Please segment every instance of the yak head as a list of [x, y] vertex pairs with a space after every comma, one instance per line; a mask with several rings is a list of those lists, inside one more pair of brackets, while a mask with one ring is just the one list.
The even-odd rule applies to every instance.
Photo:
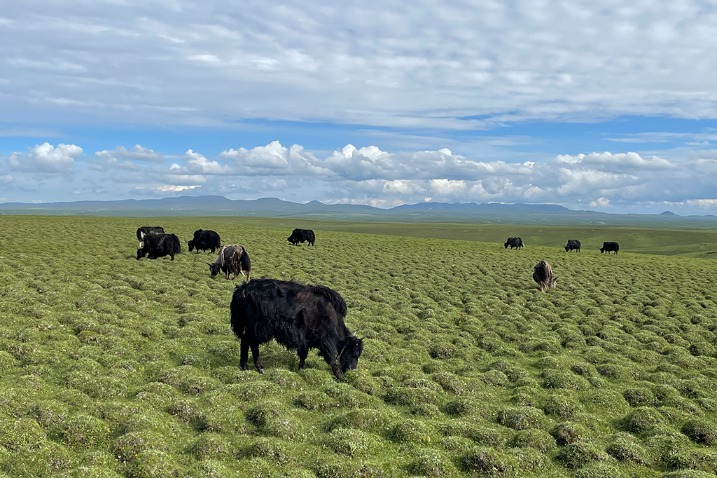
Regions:
[[137, 249], [136, 259], [138, 260], [145, 256], [146, 254], [144, 247], [142, 247]]
[[346, 342], [340, 352], [338, 357], [341, 371], [344, 373], [349, 370], [356, 369], [359, 358], [363, 351], [363, 340], [352, 335], [346, 339]]
[[221, 270], [221, 266], [220, 263], [216, 262], [214, 263], [208, 263], [211, 276], [212, 277], [216, 277], [214, 276], [218, 275]]
[[189, 252], [192, 252], [194, 248], [194, 240], [189, 240], [188, 243]]

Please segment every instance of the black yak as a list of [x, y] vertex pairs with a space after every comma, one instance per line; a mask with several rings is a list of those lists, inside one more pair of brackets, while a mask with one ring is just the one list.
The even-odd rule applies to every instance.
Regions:
[[309, 229], [297, 229], [299, 228], [293, 230], [291, 235], [286, 239], [291, 243], [296, 246], [300, 243], [307, 242], [308, 246], [314, 246], [315, 236], [314, 231]]
[[509, 237], [504, 244], [504, 248], [508, 248], [510, 246], [511, 249], [520, 249], [524, 247], [524, 243], [520, 237]]
[[188, 241], [188, 246], [190, 252], [196, 249], [197, 253], [201, 250], [205, 251], [210, 250], [212, 254], [221, 247], [221, 240], [219, 234], [212, 230], [205, 230], [199, 229], [194, 232], [192, 240]]
[[322, 285], [305, 285], [294, 282], [262, 278], [236, 287], [231, 303], [231, 327], [235, 335], [241, 340], [240, 351], [240, 368], [247, 370], [248, 351], [251, 347], [254, 364], [258, 372], [263, 373], [263, 367], [259, 353], [259, 345], [274, 339], [289, 349], [296, 349], [299, 359], [299, 369], [303, 369], [310, 348], [318, 348], [319, 354], [330, 366], [336, 378], [341, 378], [346, 371], [355, 369], [363, 349], [363, 340], [353, 335], [344, 324], [347, 307], [345, 301], [336, 291]]
[[247, 281], [250, 281], [251, 265], [250, 258], [245, 248], [240, 245], [227, 245], [220, 248], [217, 259], [212, 263], [208, 263], [210, 271], [211, 277], [215, 277], [220, 271], [225, 273], [226, 279], [230, 279], [230, 274], [233, 274], [232, 279], [235, 279], [240, 273], [245, 276]]
[[607, 252], [607, 253], [612, 252], [614, 252], [614, 254], [618, 254], [619, 248], [619, 244], [616, 242], [604, 242], [602, 248], [600, 248], [600, 252], [602, 253]]
[[144, 235], [152, 233], [156, 234], [165, 233], [164, 228], [160, 226], [144, 226], [138, 228], [136, 232], [136, 236], [138, 240], [138, 248], [143, 248], [143, 239]]
[[149, 259], [155, 259], [169, 255], [173, 261], [175, 255], [181, 253], [181, 247], [179, 239], [175, 234], [158, 234], [150, 233], [143, 236], [142, 246], [138, 249], [136, 258], [138, 260], [147, 255]]
[[545, 292], [547, 288], [557, 287], [557, 278], [553, 276], [552, 266], [544, 260], [537, 263], [534, 268], [533, 278], [540, 288], [541, 292]]
[[581, 244], [579, 240], [573, 239], [569, 239], [567, 242], [566, 246], [564, 246], [566, 252], [572, 251], [573, 250], [577, 250], [575, 251], [580, 252], [581, 246]]

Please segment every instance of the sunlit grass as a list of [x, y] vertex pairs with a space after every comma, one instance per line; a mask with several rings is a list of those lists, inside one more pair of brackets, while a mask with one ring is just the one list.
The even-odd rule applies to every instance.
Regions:
[[[415, 238], [417, 225], [381, 225], [389, 235], [341, 230], [346, 224], [311, 223], [317, 234], [316, 247], [292, 247], [285, 241], [295, 221], [230, 218], [175, 218], [159, 219], [3, 216], [0, 225], [0, 476], [322, 476], [712, 476], [717, 466], [717, 293], [714, 289], [717, 261], [690, 257], [688, 248], [675, 245], [685, 231], [631, 232], [623, 237], [634, 244], [683, 256], [636, 254], [627, 249], [609, 257], [589, 248], [569, 254], [559, 249], [570, 232], [564, 228], [549, 233], [561, 238], [556, 247], [530, 240], [522, 251], [504, 250], [505, 226], [479, 226], [486, 239], [471, 236], [479, 227], [441, 225], [445, 238]], [[208, 276], [212, 254], [183, 252], [174, 259], [135, 260], [137, 226], [159, 223], [185, 241], [200, 227], [218, 230], [225, 243], [243, 243], [252, 258], [253, 275], [325, 284], [340, 292], [348, 304], [347, 326], [365, 339], [365, 350], [356, 369], [337, 382], [324, 361], [313, 351], [300, 372], [296, 353], [271, 342], [261, 348], [266, 374], [239, 370], [239, 344], [229, 328], [229, 303], [236, 282]], [[559, 287], [541, 294], [531, 277], [533, 265], [542, 258], [552, 263]], [[432, 224], [417, 232], [426, 236], [437, 231]]]

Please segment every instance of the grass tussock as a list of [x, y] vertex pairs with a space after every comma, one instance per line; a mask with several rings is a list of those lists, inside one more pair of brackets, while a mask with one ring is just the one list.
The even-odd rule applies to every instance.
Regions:
[[[224, 218], [152, 218], [185, 241], [198, 227], [217, 230], [226, 242], [244, 244], [252, 258], [253, 275], [324, 284], [340, 292], [348, 304], [347, 324], [366, 344], [357, 369], [336, 380], [323, 359], [312, 350], [302, 371], [295, 353], [273, 342], [262, 346], [265, 374], [238, 369], [240, 343], [229, 329], [229, 305], [236, 281], [209, 277], [211, 254], [182, 252], [175, 259], [135, 260], [136, 228], [148, 220], [127, 218], [0, 216], [0, 476], [35, 477], [224, 477], [228, 476], [335, 477], [616, 476], [701, 478], [714, 475], [717, 464], [717, 296], [713, 290], [717, 262], [678, 246], [681, 237], [700, 237], [705, 252], [705, 232], [636, 230], [620, 239], [620, 229], [585, 231], [583, 253], [569, 255], [561, 249], [571, 230], [533, 226], [521, 235], [538, 234], [523, 251], [502, 248], [507, 226], [447, 225], [373, 225], [373, 234], [355, 232], [356, 225], [315, 222], [316, 247], [291, 247], [285, 239], [297, 221]], [[531, 279], [533, 264], [545, 258], [560, 277], [560, 287], [541, 294]], [[587, 243], [608, 233], [623, 245], [619, 256], [603, 256]], [[635, 254], [638, 249], [663, 255]]]

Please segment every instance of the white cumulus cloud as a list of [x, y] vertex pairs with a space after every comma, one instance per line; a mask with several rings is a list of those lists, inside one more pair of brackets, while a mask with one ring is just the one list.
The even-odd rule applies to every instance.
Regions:
[[[210, 160], [200, 153], [196, 152], [190, 149], [185, 152], [185, 159], [187, 166], [186, 168], [179, 168], [189, 173], [212, 175], [229, 173], [232, 170], [228, 166], [220, 164], [219, 162]], [[177, 165], [173, 163], [172, 167], [176, 169]]]
[[53, 173], [70, 171], [76, 159], [81, 156], [83, 151], [81, 147], [71, 144], [60, 144], [56, 147], [46, 142], [31, 148], [26, 154], [15, 152], [9, 157], [9, 162], [12, 167], [21, 170], [42, 173]]

